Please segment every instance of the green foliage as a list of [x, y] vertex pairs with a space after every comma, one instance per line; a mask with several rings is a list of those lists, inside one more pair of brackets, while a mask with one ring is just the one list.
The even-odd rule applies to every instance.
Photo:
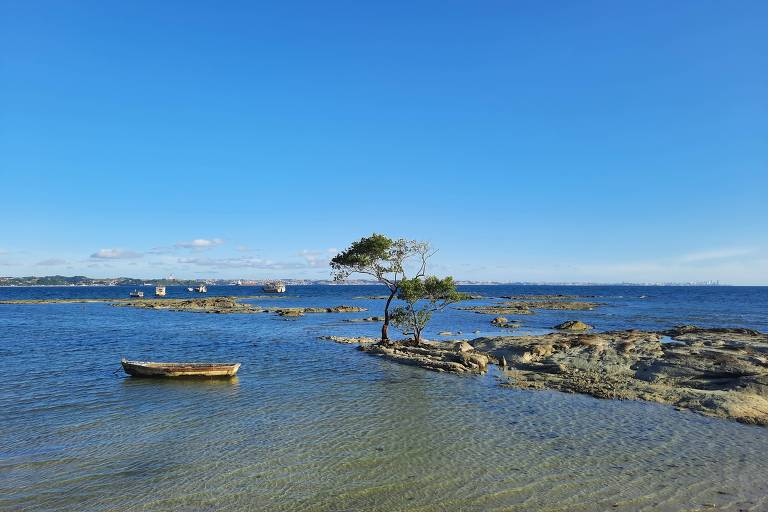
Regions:
[[390, 295], [384, 306], [384, 321], [382, 327], [382, 340], [388, 340], [387, 330], [390, 320], [389, 310], [391, 301], [400, 288], [400, 283], [406, 279], [406, 262], [411, 258], [418, 257], [418, 270], [414, 272], [414, 277], [421, 277], [425, 275], [427, 260], [432, 254], [428, 243], [411, 240], [400, 239], [394, 240], [374, 232], [371, 236], [362, 238], [354, 243], [347, 249], [336, 255], [330, 262], [333, 277], [335, 281], [343, 281], [354, 273], [371, 275], [390, 289]]
[[351, 244], [349, 248], [335, 256], [330, 262], [334, 279], [338, 281], [344, 280], [352, 273], [362, 273], [372, 275], [378, 278], [392, 271], [393, 264], [391, 250], [394, 242], [386, 236], [374, 233], [370, 237], [365, 237]]
[[353, 273], [357, 273], [371, 275], [394, 291], [397, 289], [399, 280], [405, 277], [405, 262], [416, 255], [421, 257], [421, 268], [415, 275], [424, 275], [426, 260], [431, 254], [428, 243], [402, 239], [394, 240], [380, 234], [374, 233], [370, 236], [362, 238], [354, 243], [348, 248], [331, 259], [330, 263], [334, 280], [343, 281]]
[[434, 276], [429, 276], [422, 279], [418, 277], [401, 280], [397, 298], [405, 302], [405, 306], [399, 306], [392, 311], [391, 320], [396, 326], [405, 332], [413, 331], [416, 343], [420, 342], [421, 334], [431, 318], [433, 313], [462, 300], [464, 295], [458, 292], [454, 281], [451, 276], [441, 279]]

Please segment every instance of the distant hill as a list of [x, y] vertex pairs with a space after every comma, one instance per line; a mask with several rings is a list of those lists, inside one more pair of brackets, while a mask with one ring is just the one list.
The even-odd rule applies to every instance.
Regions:
[[[199, 279], [193, 280], [160, 278], [156, 279], [141, 279], [124, 277], [108, 278], [91, 278], [84, 276], [67, 276], [55, 275], [53, 276], [0, 277], [0, 286], [141, 286], [147, 284], [154, 286], [191, 286], [203, 283], [210, 285], [231, 285], [238, 284], [237, 280], [227, 279]], [[344, 283], [337, 283], [331, 280], [282, 279], [287, 285], [342, 284], [363, 285], [378, 284], [374, 281], [362, 280], [350, 280]], [[254, 286], [260, 286], [269, 280], [249, 280], [247, 285]]]
[[144, 280], [123, 277], [119, 278], [101, 279], [91, 278], [84, 276], [67, 276], [55, 275], [53, 276], [43, 276], [39, 277], [35, 276], [19, 277], [0, 277], [0, 285], [5, 286], [78, 286], [107, 285], [140, 285], [144, 283]]

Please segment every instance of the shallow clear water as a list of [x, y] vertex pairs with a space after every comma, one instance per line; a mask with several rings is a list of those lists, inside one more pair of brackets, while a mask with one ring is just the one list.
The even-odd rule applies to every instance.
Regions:
[[[376, 325], [343, 322], [348, 318], [378, 314], [383, 302], [353, 298], [383, 293], [379, 287], [290, 287], [286, 298], [256, 301], [265, 305], [362, 305], [372, 308], [368, 313], [309, 315], [291, 320], [268, 315], [212, 315], [117, 308], [104, 304], [0, 305], [0, 510], [521, 510], [583, 511], [602, 510], [768, 510], [768, 429], [709, 418], [650, 403], [609, 401], [552, 392], [513, 390], [499, 387], [495, 376], [467, 377], [428, 372], [363, 354], [351, 347], [316, 339], [322, 334], [376, 334]], [[528, 332], [539, 332], [565, 320], [579, 318], [601, 330], [633, 328], [659, 329], [686, 322], [714, 326], [736, 325], [768, 330], [768, 288], [500, 287], [466, 287], [467, 291], [492, 296], [528, 293], [586, 294], [605, 305], [593, 311], [550, 311], [520, 318]], [[128, 378], [117, 370], [121, 356], [138, 359], [242, 361], [239, 377], [231, 382], [161, 381]], [[428, 338], [443, 330], [462, 331], [464, 335], [509, 333], [490, 326], [490, 316], [451, 309], [435, 318]], [[125, 297], [127, 288], [0, 288], [0, 299], [85, 296]], [[213, 287], [210, 294], [259, 294], [258, 289]], [[171, 288], [171, 295], [186, 295], [186, 290]]]

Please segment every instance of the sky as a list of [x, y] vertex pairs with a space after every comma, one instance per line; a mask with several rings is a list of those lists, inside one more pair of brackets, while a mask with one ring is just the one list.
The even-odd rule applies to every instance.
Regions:
[[616, 282], [719, 280], [727, 284], [768, 284], [768, 3], [761, 1], [592, 2], [550, 1], [224, 2], [0, 1], [0, 275], [85, 275], [94, 277], [329, 278], [327, 259], [356, 239], [374, 232], [430, 242], [437, 249], [430, 272], [466, 280]]

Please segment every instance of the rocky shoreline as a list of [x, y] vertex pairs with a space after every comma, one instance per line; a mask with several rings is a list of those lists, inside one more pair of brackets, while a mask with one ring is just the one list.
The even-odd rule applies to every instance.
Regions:
[[25, 304], [88, 303], [108, 303], [115, 307], [127, 307], [143, 309], [219, 314], [243, 314], [274, 313], [280, 316], [302, 316], [308, 313], [337, 313], [366, 312], [367, 308], [343, 305], [328, 307], [263, 307], [240, 302], [243, 300], [265, 298], [265, 296], [215, 296], [185, 299], [37, 299], [0, 301], [0, 304]]
[[504, 386], [521, 389], [544, 389], [586, 394], [599, 398], [609, 399], [653, 401], [715, 417], [731, 419], [744, 423], [768, 426], [768, 334], [741, 328], [703, 328], [692, 326], [682, 326], [659, 332], [632, 330], [597, 333], [559, 332], [538, 336], [506, 336], [477, 338], [468, 342], [426, 342], [416, 345], [410, 340], [382, 343], [373, 338], [325, 338], [341, 343], [358, 343], [361, 351], [402, 363], [432, 370], [466, 374], [483, 374], [491, 363], [500, 367]]
[[530, 315], [535, 314], [535, 309], [548, 310], [593, 310], [602, 304], [592, 302], [565, 300], [549, 300], [521, 300], [507, 301], [496, 304], [473, 306], [465, 306], [457, 307], [456, 309], [476, 312], [481, 314], [504, 315]]
[[149, 309], [220, 314], [242, 314], [275, 313], [281, 316], [302, 316], [308, 313], [342, 313], [367, 311], [367, 308], [343, 305], [328, 307], [263, 307], [240, 302], [248, 297], [240, 297], [224, 296], [222, 297], [213, 297], [186, 299], [143, 299], [117, 302], [112, 305], [119, 307], [131, 307], [143, 309]]

